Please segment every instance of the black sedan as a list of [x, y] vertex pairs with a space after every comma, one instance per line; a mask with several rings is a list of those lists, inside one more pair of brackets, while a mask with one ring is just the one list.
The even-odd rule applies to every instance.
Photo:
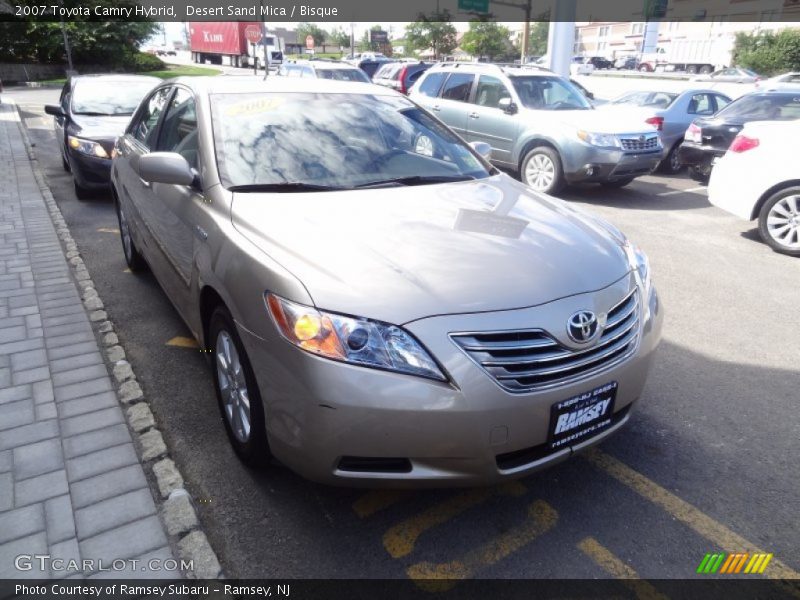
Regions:
[[146, 93], [162, 81], [156, 77], [127, 75], [89, 75], [71, 77], [63, 87], [58, 105], [45, 105], [45, 112], [55, 117], [55, 129], [65, 170], [72, 171], [77, 198], [84, 199], [94, 192], [108, 189], [110, 182], [111, 154], [116, 139], [125, 129], [133, 113]]
[[680, 163], [689, 167], [689, 172], [693, 179], [707, 184], [715, 160], [724, 155], [733, 140], [747, 122], [756, 121], [795, 120], [800, 118], [800, 94], [787, 91], [752, 92], [740, 97], [712, 116], [695, 119], [686, 131], [683, 142], [679, 150], [678, 159]]

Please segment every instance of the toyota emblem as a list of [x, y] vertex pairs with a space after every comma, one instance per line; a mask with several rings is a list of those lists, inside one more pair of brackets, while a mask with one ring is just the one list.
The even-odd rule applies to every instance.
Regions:
[[577, 343], [586, 343], [592, 340], [598, 332], [599, 326], [599, 322], [597, 316], [592, 311], [584, 310], [574, 313], [569, 319], [567, 325], [567, 332], [570, 338]]

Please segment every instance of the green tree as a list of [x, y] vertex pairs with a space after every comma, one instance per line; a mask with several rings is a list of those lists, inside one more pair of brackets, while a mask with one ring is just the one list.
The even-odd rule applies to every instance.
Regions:
[[315, 24], [311, 23], [302, 23], [297, 26], [296, 30], [298, 43], [303, 44], [305, 43], [305, 39], [310, 35], [314, 40], [315, 46], [322, 46], [326, 40], [327, 32]]
[[434, 12], [427, 15], [420, 13], [417, 17], [416, 21], [406, 26], [406, 42], [409, 47], [405, 51], [410, 54], [410, 50], [432, 50], [436, 59], [443, 55], [449, 54], [457, 47], [456, 30], [452, 24], [449, 11], [445, 10], [439, 12]]
[[350, 43], [350, 33], [340, 27], [335, 29], [329, 34], [328, 39], [334, 44], [341, 48], [349, 47]]
[[500, 56], [506, 56], [512, 48], [510, 40], [510, 31], [505, 27], [494, 21], [470, 21], [469, 29], [464, 35], [461, 41], [461, 48], [470, 54], [477, 57], [488, 57], [491, 61]]
[[787, 71], [800, 71], [800, 29], [785, 29], [778, 32], [768, 32], [751, 33], [741, 32], [736, 34], [732, 56], [733, 64], [749, 68], [763, 75], [772, 75]]
[[550, 23], [549, 20], [544, 20], [531, 23], [530, 30], [528, 52], [529, 55], [541, 56], [547, 53], [547, 49]]

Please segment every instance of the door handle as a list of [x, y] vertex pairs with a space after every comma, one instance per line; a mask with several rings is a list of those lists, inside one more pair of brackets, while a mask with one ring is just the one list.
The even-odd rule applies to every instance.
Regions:
[[439, 105], [435, 105], [430, 109], [435, 112], [439, 112], [441, 110]]
[[143, 187], [148, 188], [152, 187], [151, 186], [151, 183], [145, 180], [140, 177], [140, 181]]
[[479, 118], [479, 114], [475, 112], [473, 112], [468, 115], [468, 117], [473, 119], [477, 119]]

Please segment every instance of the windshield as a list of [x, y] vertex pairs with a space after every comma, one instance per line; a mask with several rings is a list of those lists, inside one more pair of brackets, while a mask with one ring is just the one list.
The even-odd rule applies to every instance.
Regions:
[[739, 98], [716, 114], [721, 118], [740, 118], [750, 120], [791, 120], [800, 119], [800, 94], [793, 94], [745, 95]]
[[319, 78], [358, 82], [363, 82], [370, 83], [370, 80], [364, 72], [358, 69], [323, 69], [317, 68], [316, 73]]
[[510, 78], [525, 108], [541, 110], [591, 110], [591, 105], [575, 86], [569, 82], [556, 76], [516, 76]]
[[623, 95], [612, 101], [611, 104], [618, 105], [628, 105], [641, 107], [666, 108], [672, 104], [677, 97], [676, 93], [660, 92], [640, 91], [638, 92], [631, 92]]
[[154, 79], [141, 81], [132, 79], [115, 81], [101, 80], [81, 80], [76, 82], [72, 92], [72, 114], [83, 114], [109, 116], [117, 116], [132, 115], [138, 106], [141, 100], [159, 81]]
[[291, 185], [296, 189], [301, 185], [339, 189], [344, 189], [405, 179], [419, 184], [437, 180], [458, 180], [488, 177], [490, 173], [475, 153], [444, 126], [404, 97], [353, 94], [279, 93], [256, 93], [252, 94], [217, 94], [211, 96], [212, 120], [220, 178], [226, 187]]

